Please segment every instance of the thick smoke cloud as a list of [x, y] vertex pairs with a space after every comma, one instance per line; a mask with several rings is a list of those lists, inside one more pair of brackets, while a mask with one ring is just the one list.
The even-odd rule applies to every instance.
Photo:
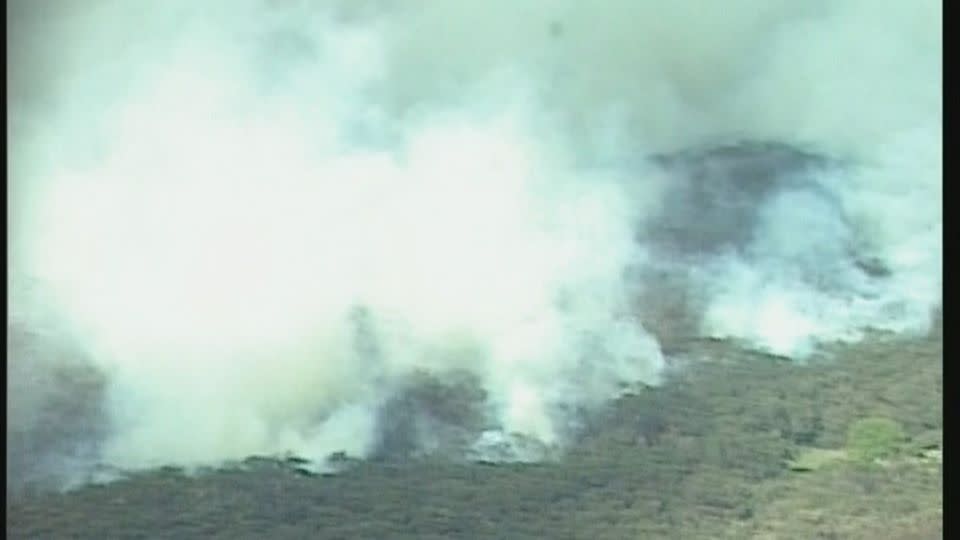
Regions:
[[[941, 297], [941, 7], [935, 2], [740, 0], [726, 3], [601, 1], [449, 2], [360, 1], [90, 2], [9, 3], [10, 323], [11, 426], [7, 440], [45, 447], [51, 468], [76, 471], [78, 459], [134, 469], [163, 464], [212, 465], [256, 454], [292, 452], [322, 461], [329, 454], [378, 455], [393, 443], [434, 448], [453, 440], [473, 450], [517, 436], [516, 448], [561, 446], [573, 425], [573, 411], [613, 397], [626, 384], [660, 381], [666, 297], [682, 297], [690, 334], [732, 338], [778, 354], [802, 358], [824, 341], [860, 338], [865, 328], [924, 332]], [[444, 408], [430, 392], [416, 399], [411, 380], [470, 381], [476, 407]], [[740, 140], [773, 141], [774, 145], [723, 146]]]

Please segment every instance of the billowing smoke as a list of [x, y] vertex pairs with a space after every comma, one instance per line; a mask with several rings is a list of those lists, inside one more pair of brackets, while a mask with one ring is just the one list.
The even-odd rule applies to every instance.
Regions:
[[[412, 445], [428, 450], [455, 441], [473, 452], [514, 438], [519, 449], [556, 447], [575, 429], [575, 411], [613, 397], [630, 383], [658, 383], [669, 317], [686, 320], [689, 334], [731, 338], [779, 354], [801, 358], [826, 341], [860, 338], [865, 329], [924, 332], [941, 300], [941, 8], [938, 2], [738, 0], [724, 3], [547, 0], [507, 1], [178, 1], [139, 3], [111, 0], [28, 2], [10, 2], [10, 327], [11, 441], [27, 456], [44, 455], [47, 470], [78, 470], [75, 461], [136, 469], [163, 464], [213, 465], [255, 454], [294, 453], [321, 461], [335, 451], [362, 457]], [[7, 464], [26, 477], [38, 466], [10, 459]]]

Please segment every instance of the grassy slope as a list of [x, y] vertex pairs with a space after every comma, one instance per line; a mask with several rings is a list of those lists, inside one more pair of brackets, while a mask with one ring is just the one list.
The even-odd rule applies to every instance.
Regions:
[[897, 420], [911, 438], [937, 441], [942, 425], [942, 346], [939, 332], [925, 339], [876, 338], [859, 346], [837, 348], [833, 359], [800, 366], [743, 351], [722, 342], [690, 342], [688, 351], [704, 358], [664, 386], [622, 399], [592, 419], [593, 430], [562, 463], [535, 465], [470, 465], [439, 462], [365, 463], [334, 477], [309, 477], [266, 460], [244, 471], [219, 471], [188, 479], [172, 471], [159, 471], [107, 486], [86, 488], [66, 495], [40, 495], [7, 503], [7, 531], [10, 538], [488, 538], [787, 538], [927, 539], [941, 537], [942, 469], [936, 457], [912, 458], [909, 451], [885, 464], [860, 464], [840, 459], [809, 472], [792, 472], [786, 464], [817, 448], [843, 449], [849, 424], [863, 417], [880, 416]]

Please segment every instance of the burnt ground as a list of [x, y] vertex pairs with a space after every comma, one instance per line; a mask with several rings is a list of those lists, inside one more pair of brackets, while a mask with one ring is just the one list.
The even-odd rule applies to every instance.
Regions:
[[[106, 485], [85, 487], [71, 492], [22, 495], [7, 501], [8, 538], [325, 538], [358, 539], [505, 538], [591, 538], [933, 539], [942, 537], [942, 332], [939, 328], [926, 338], [876, 336], [856, 346], [841, 346], [804, 365], [752, 353], [725, 342], [692, 340], [675, 346], [676, 363], [690, 358], [664, 386], [639, 391], [594, 414], [583, 438], [558, 462], [535, 464], [472, 464], [433, 458], [356, 463], [332, 476], [302, 474], [289, 463], [268, 459], [250, 460], [242, 467], [188, 476], [174, 469], [158, 470]], [[866, 461], [847, 454], [849, 427], [864, 418], [886, 418], [899, 425], [905, 438], [881, 458]]]

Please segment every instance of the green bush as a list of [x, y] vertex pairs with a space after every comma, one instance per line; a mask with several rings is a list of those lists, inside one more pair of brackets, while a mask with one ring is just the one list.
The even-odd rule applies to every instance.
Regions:
[[862, 462], [871, 462], [878, 459], [890, 458], [900, 452], [906, 439], [903, 429], [899, 423], [888, 418], [872, 417], [856, 421], [849, 428], [847, 434], [847, 449], [849, 457]]

